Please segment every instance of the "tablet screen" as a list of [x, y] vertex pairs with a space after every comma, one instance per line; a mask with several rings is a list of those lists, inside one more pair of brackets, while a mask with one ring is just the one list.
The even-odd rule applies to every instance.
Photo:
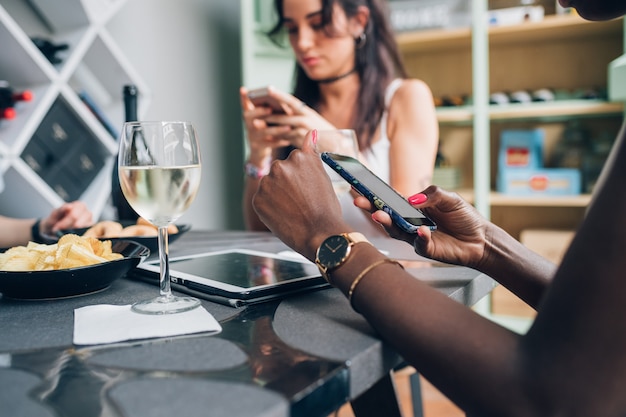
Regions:
[[224, 252], [208, 253], [200, 256], [182, 259], [170, 259], [171, 276], [176, 276], [178, 272], [198, 277], [206, 278], [242, 288], [250, 288], [310, 277], [320, 277], [319, 269], [314, 264], [307, 261], [303, 262], [276, 257], [271, 254], [267, 254], [242, 251], [230, 251]]

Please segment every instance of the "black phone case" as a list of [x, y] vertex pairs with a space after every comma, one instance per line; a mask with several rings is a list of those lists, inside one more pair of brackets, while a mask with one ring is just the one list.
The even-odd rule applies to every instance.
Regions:
[[[420, 226], [412, 224], [408, 222], [394, 210], [384, 201], [363, 184], [350, 173], [343, 168], [339, 163], [332, 158], [331, 153], [323, 152], [321, 155], [322, 160], [347, 181], [362, 195], [366, 197], [376, 208], [389, 214], [395, 224], [403, 230], [409, 233], [416, 233]], [[433, 225], [426, 225], [431, 228], [431, 231], [437, 229], [433, 222]], [[398, 194], [401, 199], [403, 197]]]

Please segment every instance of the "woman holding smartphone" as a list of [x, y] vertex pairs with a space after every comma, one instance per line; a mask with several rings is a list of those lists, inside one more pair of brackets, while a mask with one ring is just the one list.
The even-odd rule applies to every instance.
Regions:
[[[244, 199], [244, 211], [247, 228], [254, 230], [267, 230], [250, 205], [256, 191], [260, 178], [267, 173], [272, 160], [283, 159], [295, 148], [300, 148], [308, 131], [313, 130], [354, 129], [357, 134], [360, 157], [364, 164], [403, 195], [430, 185], [438, 143], [438, 127], [432, 95], [427, 85], [420, 80], [407, 78], [385, 11], [385, 0], [275, 0], [275, 6], [279, 20], [269, 35], [274, 38], [285, 32], [296, 58], [294, 95], [269, 87], [268, 94], [283, 105], [284, 113], [273, 112], [268, 106], [255, 107], [245, 87], [240, 89], [241, 102], [250, 152], [245, 171], [247, 175]], [[342, 207], [344, 218], [368, 236], [386, 236], [383, 229], [354, 207], [350, 196], [343, 196]]]

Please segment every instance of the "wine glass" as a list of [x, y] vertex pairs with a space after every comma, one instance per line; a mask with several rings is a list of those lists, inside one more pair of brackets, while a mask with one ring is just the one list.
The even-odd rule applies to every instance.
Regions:
[[132, 208], [140, 215], [158, 227], [158, 240], [160, 267], [159, 283], [160, 287], [160, 296], [133, 304], [132, 311], [147, 314], [165, 314], [183, 312], [197, 307], [201, 304], [197, 298], [172, 295], [169, 274], [168, 226], [176, 221], [187, 209], [195, 197], [199, 188], [201, 173], [200, 152], [195, 130], [191, 123], [174, 121], [163, 121], [145, 122], [141, 121], [124, 123], [120, 138], [118, 165], [119, 178], [122, 192]]
[[[358, 145], [355, 131], [351, 129], [338, 129], [336, 130], [319, 130], [317, 133], [317, 141], [315, 145], [315, 149], [318, 153], [327, 152], [348, 156], [358, 159]], [[335, 192], [339, 196], [348, 193], [351, 188], [350, 184], [331, 168], [325, 164], [324, 165], [326, 172], [330, 178]]]

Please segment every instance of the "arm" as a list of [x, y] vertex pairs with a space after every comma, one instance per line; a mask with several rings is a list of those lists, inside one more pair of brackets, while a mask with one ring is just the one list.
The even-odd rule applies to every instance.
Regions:
[[[465, 201], [457, 194], [444, 191], [437, 187], [429, 187], [422, 194], [423, 203], [414, 205], [419, 208], [437, 224], [438, 230], [433, 233], [426, 227], [420, 228], [418, 235], [403, 234], [402, 237], [413, 245], [417, 253], [436, 260], [470, 267], [485, 273], [506, 287], [528, 304], [536, 309], [556, 270], [556, 265], [530, 250], [499, 227], [483, 218], [474, 207]], [[374, 218], [387, 224], [391, 223], [381, 213], [375, 213]]]
[[[242, 86], [240, 89], [240, 99], [244, 123], [246, 131], [246, 138], [248, 143], [249, 153], [246, 163], [250, 164], [260, 172], [266, 171], [271, 163], [273, 149], [280, 146], [286, 146], [289, 142], [281, 141], [276, 141], [273, 136], [277, 132], [289, 130], [289, 126], [268, 126], [264, 118], [271, 114], [271, 109], [260, 107], [255, 107], [247, 96], [248, 90]], [[243, 210], [245, 225], [248, 230], [256, 230], [261, 231], [268, 229], [258, 218], [252, 206], [252, 199], [258, 187], [259, 179], [246, 175], [245, 182], [243, 200]]]
[[31, 229], [37, 219], [20, 219], [0, 216], [0, 228], [3, 232], [0, 235], [0, 247], [6, 248], [14, 246], [26, 244], [30, 240], [32, 239], [31, 233]]
[[402, 195], [409, 195], [416, 190], [421, 190], [431, 184], [439, 138], [438, 124], [432, 94], [428, 86], [420, 80], [411, 79], [405, 81], [394, 95], [389, 106], [387, 132], [390, 142], [390, 185]]
[[[622, 331], [626, 315], [626, 281], [623, 276], [626, 265], [623, 249], [626, 245], [626, 218], [622, 215], [626, 209], [626, 195], [622, 191], [623, 180], [626, 176], [626, 164], [615, 164], [566, 256], [543, 300], [533, 326], [525, 337], [515, 334], [480, 316], [411, 276], [395, 265], [385, 263], [371, 270], [361, 281], [353, 294], [353, 305], [397, 351], [468, 414], [522, 416], [577, 415], [613, 416], [623, 414], [626, 404], [623, 392], [626, 385], [626, 332]], [[351, 231], [338, 213], [338, 202], [328, 178], [322, 176], [321, 160], [306, 146], [302, 151], [296, 151], [286, 160], [274, 164], [269, 175], [262, 180], [254, 201], [257, 212], [273, 233], [295, 250], [312, 260], [318, 246], [329, 235]], [[333, 284], [346, 294], [356, 275], [384, 256], [366, 243], [359, 243], [346, 263], [331, 273]], [[622, 139], [618, 146], [620, 160], [626, 159], [626, 145]]]
[[488, 223], [485, 247], [486, 254], [481, 262], [477, 265], [476, 269], [487, 274], [505, 287], [530, 306], [537, 310], [544, 295], [551, 282], [557, 268], [555, 264], [529, 249], [493, 223]]
[[[354, 305], [384, 338], [395, 346], [398, 351], [458, 404], [486, 407], [496, 403], [499, 410], [505, 410], [512, 404], [521, 403], [512, 388], [519, 382], [510, 364], [515, 362], [515, 346], [518, 336], [492, 323], [419, 281], [396, 266], [389, 264], [383, 264], [366, 275], [354, 293]], [[329, 179], [323, 173], [322, 162], [312, 150], [306, 148], [302, 151], [294, 151], [286, 161], [275, 162], [269, 175], [261, 180], [253, 205], [260, 217], [273, 233], [294, 249], [310, 259], [314, 259], [316, 249], [328, 235], [352, 231], [340, 214], [340, 206]], [[369, 265], [384, 256], [371, 245], [363, 243], [355, 246], [348, 262], [332, 274], [333, 283], [345, 293], [356, 275]], [[493, 347], [486, 348], [486, 341]]]
[[[45, 234], [50, 235], [59, 230], [87, 227], [93, 223], [92, 218], [92, 214], [85, 204], [79, 201], [75, 201], [70, 203], [66, 203], [51, 212], [49, 216], [40, 220], [39, 227], [39, 235]], [[33, 238], [31, 230], [36, 221], [35, 219], [22, 219], [0, 216], [0, 230], [4, 230], [0, 238], [0, 247], [8, 247], [27, 244]]]
[[[272, 113], [271, 109], [264, 107], [256, 107], [247, 96], [248, 90], [242, 86], [240, 90], [240, 99], [249, 151], [247, 162], [251, 164], [258, 170], [262, 172], [267, 170], [274, 159], [274, 150], [290, 145], [300, 147], [307, 131], [314, 128], [334, 129], [334, 127], [315, 111], [305, 105], [294, 96], [280, 91], [272, 87], [267, 87], [270, 95], [286, 105], [287, 114], [278, 115]], [[258, 187], [259, 179], [246, 176], [243, 199], [243, 209], [245, 225], [248, 230], [267, 230], [266, 226], [258, 218], [251, 204], [254, 195]]]
[[[538, 315], [524, 342], [524, 350], [530, 359], [526, 361], [530, 375], [540, 377], [536, 388], [538, 392], [563, 384], [563, 388], [571, 392], [572, 398], [580, 394], [577, 387], [585, 386], [584, 397], [569, 406], [577, 408], [578, 415], [619, 415], [626, 409], [623, 393], [626, 385], [626, 333], [620, 330], [625, 327], [626, 307], [626, 282], [624, 278], [626, 269], [626, 257], [623, 252], [626, 245], [626, 219], [623, 214], [626, 210], [626, 194], [622, 191], [626, 173], [626, 140], [624, 125], [595, 188], [592, 202], [584, 219], [567, 251], [550, 287], [546, 293]], [[563, 381], [569, 372], [568, 382]], [[577, 370], [572, 376], [571, 370]]]

